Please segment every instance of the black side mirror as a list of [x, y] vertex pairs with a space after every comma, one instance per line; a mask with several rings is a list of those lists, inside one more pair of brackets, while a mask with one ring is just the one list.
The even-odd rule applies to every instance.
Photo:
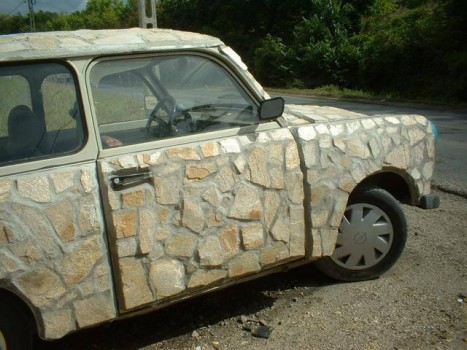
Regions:
[[284, 111], [284, 109], [285, 103], [283, 98], [281, 97], [277, 97], [272, 99], [262, 101], [259, 108], [259, 116], [261, 120], [266, 120], [276, 118], [282, 115]]

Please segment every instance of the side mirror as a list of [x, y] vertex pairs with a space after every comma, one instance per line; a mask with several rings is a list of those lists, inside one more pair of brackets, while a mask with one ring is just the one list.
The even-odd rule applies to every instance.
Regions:
[[262, 101], [259, 108], [259, 116], [261, 120], [266, 120], [276, 118], [282, 115], [284, 111], [284, 109], [285, 103], [283, 98], [281, 97], [277, 97], [272, 99]]

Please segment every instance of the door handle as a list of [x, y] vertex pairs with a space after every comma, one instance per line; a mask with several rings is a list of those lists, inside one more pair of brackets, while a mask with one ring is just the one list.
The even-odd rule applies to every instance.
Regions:
[[110, 178], [111, 187], [115, 190], [119, 190], [140, 184], [153, 177], [152, 171], [142, 171], [144, 172], [130, 173], [122, 174], [118, 174]]

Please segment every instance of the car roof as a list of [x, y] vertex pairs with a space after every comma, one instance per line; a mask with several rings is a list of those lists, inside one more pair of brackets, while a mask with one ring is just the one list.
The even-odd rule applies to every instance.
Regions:
[[0, 36], [0, 62], [11, 61], [59, 58], [86, 57], [99, 55], [118, 54], [167, 50], [215, 47], [224, 44], [221, 40], [217, 38], [197, 33], [178, 31], [167, 29], [152, 29], [133, 28], [129, 29], [87, 30], [28, 33], [6, 35]]

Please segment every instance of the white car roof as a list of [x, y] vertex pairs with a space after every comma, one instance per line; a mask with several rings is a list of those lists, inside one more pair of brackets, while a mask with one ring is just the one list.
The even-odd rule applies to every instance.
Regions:
[[0, 62], [11, 61], [95, 56], [96, 55], [119, 54], [138, 52], [149, 52], [165, 50], [216, 47], [224, 44], [220, 39], [203, 34], [165, 29], [152, 29], [133, 28], [129, 29], [91, 30], [64, 31], [31, 33], [14, 34], [0, 36]]

